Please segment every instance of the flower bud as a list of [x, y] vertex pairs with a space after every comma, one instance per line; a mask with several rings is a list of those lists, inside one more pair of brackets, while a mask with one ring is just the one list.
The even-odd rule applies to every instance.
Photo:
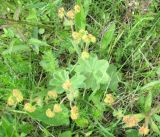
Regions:
[[17, 102], [22, 102], [23, 100], [23, 96], [21, 92], [17, 89], [14, 89], [12, 92], [13, 96], [15, 97]]
[[27, 103], [24, 105], [24, 110], [31, 113], [32, 111], [33, 113], [36, 109], [36, 107], [34, 106], [31, 105], [33, 104]]
[[78, 107], [77, 106], [73, 106], [72, 108], [71, 106], [71, 115], [70, 115], [72, 120], [74, 120], [78, 119], [79, 115]]
[[55, 104], [53, 110], [53, 111], [57, 113], [62, 112], [62, 108], [61, 108], [60, 104]]
[[62, 86], [64, 90], [69, 90], [71, 88], [71, 84], [70, 80], [66, 80], [64, 84]]
[[139, 134], [143, 136], [147, 135], [149, 132], [149, 130], [147, 126], [143, 125], [143, 126], [139, 128]]
[[79, 5], [75, 5], [74, 8], [75, 13], [79, 13], [81, 9]]
[[67, 12], [67, 17], [71, 19], [75, 19], [74, 18], [75, 15], [73, 10], [71, 10]]
[[91, 42], [94, 43], [96, 42], [96, 37], [91, 34], [87, 35], [89, 36]]
[[63, 7], [62, 7], [58, 9], [58, 15], [60, 19], [61, 17], [61, 20], [64, 16], [64, 13], [65, 11]]
[[87, 51], [83, 51], [81, 54], [81, 58], [84, 60], [88, 59], [89, 57], [89, 53]]
[[78, 32], [73, 32], [72, 35], [73, 39], [76, 40], [80, 40], [81, 38], [81, 34]]
[[48, 91], [48, 96], [51, 98], [56, 99], [57, 97], [57, 92], [55, 91]]
[[131, 128], [132, 127], [136, 126], [138, 124], [138, 120], [137, 117], [133, 116], [131, 116], [127, 115], [123, 117], [123, 121], [126, 125], [126, 126]]
[[82, 38], [83, 42], [88, 43], [90, 43], [90, 39], [88, 35], [86, 35], [86, 34], [82, 36]]
[[104, 100], [105, 103], [110, 106], [113, 105], [114, 101], [114, 96], [113, 98], [112, 94], [106, 94], [106, 96]]
[[9, 106], [13, 106], [16, 105], [16, 101], [14, 97], [12, 96], [10, 96], [7, 101], [7, 105]]
[[83, 29], [80, 29], [79, 32], [81, 35], [82, 36], [85, 34], [89, 33]]
[[46, 111], [46, 115], [48, 118], [52, 118], [56, 115], [55, 114], [52, 110], [51, 112], [51, 109], [47, 109]]

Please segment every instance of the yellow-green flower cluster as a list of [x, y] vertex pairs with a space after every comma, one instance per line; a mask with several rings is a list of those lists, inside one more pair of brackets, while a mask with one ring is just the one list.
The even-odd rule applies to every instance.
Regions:
[[62, 88], [65, 90], [70, 90], [72, 85], [70, 81], [71, 80], [67, 80], [63, 83]]
[[58, 96], [56, 91], [48, 91], [48, 94], [47, 94], [49, 98], [56, 99]]
[[[125, 123], [126, 127], [131, 128], [137, 126], [138, 126], [139, 119], [135, 116], [129, 115], [127, 115], [123, 117], [123, 122]], [[143, 126], [139, 127], [139, 134], [143, 136], [144, 136], [148, 135], [149, 131], [148, 125], [147, 124], [143, 124]]]
[[104, 100], [105, 103], [109, 106], [113, 105], [114, 101], [115, 101], [113, 95], [111, 94], [106, 94], [106, 96]]
[[77, 43], [80, 43], [81, 40], [85, 43], [89, 44], [90, 42], [95, 43], [96, 41], [96, 37], [91, 34], [90, 34], [86, 31], [82, 29], [78, 32], [74, 32], [76, 31], [72, 32], [72, 36], [73, 40]]
[[126, 125], [126, 126], [130, 128], [136, 126], [137, 126], [138, 122], [138, 118], [134, 116], [130, 115], [127, 115], [123, 117], [123, 121]]
[[49, 107], [46, 111], [46, 116], [49, 118], [53, 118], [55, 115], [54, 111], [52, 111]]
[[11, 97], [10, 95], [7, 101], [7, 103], [9, 106], [13, 106], [17, 104], [18, 103], [22, 102], [23, 100], [23, 96], [20, 90], [16, 89], [13, 89]]
[[88, 59], [90, 55], [89, 54], [87, 51], [83, 51], [81, 54], [81, 58], [84, 60]]
[[35, 111], [36, 109], [37, 108], [30, 103], [26, 103], [24, 106], [24, 110], [31, 113]]
[[62, 7], [58, 9], [58, 14], [59, 18], [62, 18], [60, 19], [64, 18], [65, 12], [64, 8]]
[[75, 5], [74, 8], [66, 12], [63, 7], [59, 8], [58, 10], [58, 14], [59, 18], [62, 18], [60, 19], [65, 18], [65, 14], [67, 18], [73, 20], [76, 14], [80, 12], [81, 9], [79, 5]]
[[60, 104], [55, 104], [53, 107], [53, 109], [48, 108], [46, 111], [46, 115], [48, 118], [52, 118], [55, 117], [56, 113], [58, 113], [62, 112], [62, 108]]
[[73, 106], [72, 108], [71, 106], [71, 115], [70, 116], [72, 120], [74, 120], [78, 119], [79, 115], [79, 111], [77, 106]]
[[139, 134], [143, 136], [146, 136], [149, 132], [149, 130], [148, 126], [144, 125], [143, 126], [139, 128]]

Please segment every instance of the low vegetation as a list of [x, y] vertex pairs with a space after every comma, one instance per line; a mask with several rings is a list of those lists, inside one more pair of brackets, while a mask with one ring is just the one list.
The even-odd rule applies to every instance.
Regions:
[[22, 0], [4, 1], [0, 0], [0, 5], [0, 102], [0, 137], [99, 137], [139, 137], [143, 136], [152, 137], [156, 137], [160, 136], [160, 38], [160, 2], [157, 0], [148, 1], [140, 0], [78, 0], [74, 1], [68, 0], [47, 0], [43, 1], [37, 0]]

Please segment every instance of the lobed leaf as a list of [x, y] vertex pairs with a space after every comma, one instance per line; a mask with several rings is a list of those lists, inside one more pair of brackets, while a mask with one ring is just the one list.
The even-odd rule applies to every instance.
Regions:
[[45, 106], [41, 107], [43, 108], [36, 108], [38, 109], [34, 112], [30, 113], [27, 113], [34, 119], [40, 121], [49, 125], [55, 126], [68, 125], [69, 123], [69, 112], [67, 108], [63, 105], [62, 106], [62, 112], [58, 113], [55, 114], [55, 117], [51, 118], [48, 118], [46, 115], [46, 110], [49, 108], [53, 109], [53, 106], [51, 105], [47, 105]]

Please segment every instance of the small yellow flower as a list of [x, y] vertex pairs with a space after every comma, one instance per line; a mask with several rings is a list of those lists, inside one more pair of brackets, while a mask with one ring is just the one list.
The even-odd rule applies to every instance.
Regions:
[[123, 121], [126, 125], [126, 126], [131, 128], [132, 127], [136, 126], [138, 123], [138, 119], [134, 116], [130, 116], [128, 115], [123, 117]]
[[62, 86], [64, 90], [69, 90], [71, 88], [71, 84], [70, 80], [66, 80], [64, 84]]
[[79, 115], [76, 113], [71, 113], [70, 117], [71, 117], [72, 120], [77, 120]]
[[80, 33], [83, 35], [88, 33], [86, 30], [82, 29], [80, 29], [79, 32]]
[[51, 109], [47, 109], [46, 112], [46, 116], [50, 118], [52, 118], [56, 115], [55, 114], [52, 110], [51, 112]]
[[55, 104], [53, 109], [55, 113], [56, 112], [57, 113], [62, 112], [62, 108], [61, 108], [60, 104]]
[[21, 92], [19, 91], [21, 90], [15, 89], [12, 91], [13, 96], [16, 98], [17, 102], [22, 102], [23, 100], [23, 96]]
[[73, 106], [72, 108], [71, 106], [71, 115], [70, 115], [72, 120], [74, 120], [78, 119], [79, 115], [79, 111], [77, 106]]
[[64, 17], [64, 13], [65, 11], [63, 7], [62, 7], [58, 9], [58, 14], [59, 18], [63, 18]]
[[72, 36], [74, 40], [78, 43], [80, 42], [81, 38], [81, 34], [78, 32], [72, 32]]
[[75, 19], [74, 18], [75, 15], [73, 10], [71, 10], [67, 12], [67, 17], [71, 19]]
[[96, 42], [96, 37], [91, 34], [88, 34], [89, 37], [91, 42], [94, 43]]
[[114, 101], [114, 96], [113, 98], [112, 94], [106, 94], [106, 96], [104, 100], [105, 103], [110, 106], [113, 105]]
[[57, 97], [58, 96], [56, 91], [48, 91], [48, 95], [51, 99], [52, 98], [56, 99]]
[[12, 96], [10, 96], [7, 101], [7, 103], [9, 106], [13, 106], [16, 105], [16, 101], [14, 97]]
[[89, 53], [87, 51], [83, 51], [81, 54], [81, 58], [84, 60], [89, 58]]
[[81, 9], [79, 5], [75, 5], [74, 8], [75, 13], [79, 13]]
[[149, 130], [147, 126], [143, 125], [143, 126], [139, 128], [139, 133], [140, 135], [144, 135], [144, 136], [148, 134], [149, 132]]
[[85, 35], [82, 36], [82, 40], [86, 43], [89, 43], [90, 41], [90, 40], [89, 36], [85, 34]]
[[27, 103], [24, 105], [24, 110], [30, 112], [30, 113], [35, 111], [36, 109], [36, 107], [34, 106], [31, 105], [33, 104]]

